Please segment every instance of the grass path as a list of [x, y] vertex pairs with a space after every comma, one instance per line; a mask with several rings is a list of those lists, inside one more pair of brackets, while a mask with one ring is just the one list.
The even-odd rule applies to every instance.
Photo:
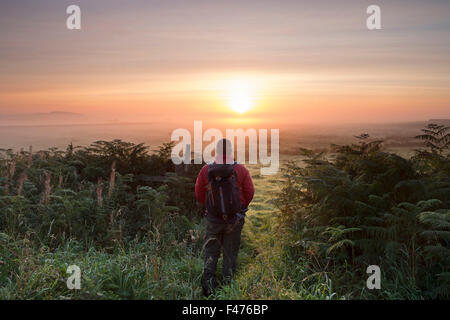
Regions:
[[240, 285], [242, 298], [256, 299], [273, 297], [273, 291], [277, 289], [279, 281], [274, 273], [274, 263], [276, 263], [277, 248], [276, 237], [274, 233], [275, 219], [275, 209], [272, 201], [276, 194], [279, 188], [279, 177], [273, 176], [263, 176], [259, 175], [259, 170], [253, 170], [252, 174], [255, 186], [255, 195], [253, 201], [250, 206], [246, 224], [243, 231], [243, 245], [239, 270], [237, 281]]
[[255, 187], [255, 195], [248, 212], [242, 235], [241, 249], [239, 255], [238, 270], [233, 283], [220, 289], [214, 298], [219, 299], [324, 299], [337, 298], [332, 289], [331, 282], [323, 278], [305, 281], [308, 275], [306, 262], [294, 261], [283, 254], [283, 242], [276, 230], [277, 214], [273, 201], [282, 186], [283, 180], [281, 173], [271, 176], [261, 176], [258, 168], [249, 167]]
[[250, 168], [255, 188], [255, 194], [252, 203], [250, 204], [242, 234], [241, 249], [239, 255], [239, 265], [235, 280], [230, 286], [225, 287], [217, 294], [216, 298], [233, 299], [293, 299], [300, 298], [295, 290], [286, 273], [286, 268], [281, 258], [281, 244], [275, 233], [275, 220], [276, 210], [272, 202], [276, 195], [280, 187], [280, 175], [268, 176], [260, 176], [258, 168]]

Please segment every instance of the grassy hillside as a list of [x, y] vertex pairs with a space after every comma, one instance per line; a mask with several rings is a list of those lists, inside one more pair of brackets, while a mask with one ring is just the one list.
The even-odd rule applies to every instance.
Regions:
[[[447, 129], [428, 127], [421, 138], [426, 146], [409, 160], [384, 151], [379, 142], [363, 135], [356, 144], [332, 147], [329, 153], [316, 150], [300, 150], [297, 156], [291, 155], [283, 165], [283, 169], [277, 176], [260, 176], [257, 166], [249, 166], [257, 190], [244, 227], [237, 275], [230, 285], [222, 286], [211, 299], [395, 299], [449, 298], [450, 170]], [[96, 142], [85, 148], [68, 147], [64, 152], [54, 149], [39, 152], [3, 150], [0, 162], [0, 299], [202, 299], [200, 283], [203, 265], [202, 252], [204, 234], [203, 211], [194, 199], [194, 181], [201, 166], [192, 166], [187, 170], [173, 166], [169, 158], [171, 145], [163, 145], [156, 153], [149, 152], [145, 146], [116, 140]], [[365, 268], [371, 264], [381, 265], [382, 273], [382, 290], [367, 291]], [[79, 265], [82, 275], [81, 290], [69, 290], [66, 285], [68, 265]]]

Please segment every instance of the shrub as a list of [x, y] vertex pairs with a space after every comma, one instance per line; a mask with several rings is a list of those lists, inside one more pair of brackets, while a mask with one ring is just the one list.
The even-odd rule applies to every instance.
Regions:
[[[310, 150], [302, 150], [306, 167], [290, 162], [285, 171], [286, 181], [277, 201], [280, 212], [280, 235], [285, 235], [288, 254], [299, 260], [306, 256], [313, 272], [326, 272], [340, 291], [354, 297], [376, 296], [389, 297], [395, 292], [394, 297], [421, 298], [444, 298], [450, 295], [449, 269], [450, 253], [448, 246], [450, 238], [450, 206], [449, 177], [442, 176], [440, 168], [430, 167], [423, 171], [424, 162], [420, 154], [410, 160], [404, 159], [397, 155], [381, 151], [381, 141], [368, 142], [369, 135], [357, 136], [360, 142], [349, 146], [334, 146], [335, 153], [329, 156]], [[383, 289], [380, 293], [370, 293], [364, 290], [365, 269], [372, 264], [379, 265], [384, 272]], [[417, 162], [421, 162], [422, 170], [418, 170]], [[426, 162], [429, 167], [436, 162]]]

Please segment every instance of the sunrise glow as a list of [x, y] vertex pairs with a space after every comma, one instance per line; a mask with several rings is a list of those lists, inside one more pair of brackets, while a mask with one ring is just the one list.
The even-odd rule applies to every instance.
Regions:
[[235, 80], [230, 83], [228, 95], [228, 106], [237, 113], [242, 114], [250, 110], [254, 105], [254, 95], [252, 91], [252, 88], [249, 82], [244, 80]]

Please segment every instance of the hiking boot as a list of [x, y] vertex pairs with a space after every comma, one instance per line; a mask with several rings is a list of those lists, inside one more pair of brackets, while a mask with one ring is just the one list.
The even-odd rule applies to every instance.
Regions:
[[205, 280], [205, 277], [202, 281], [203, 296], [208, 297], [215, 293], [216, 285], [216, 280], [215, 278], [211, 278], [207, 280]]

